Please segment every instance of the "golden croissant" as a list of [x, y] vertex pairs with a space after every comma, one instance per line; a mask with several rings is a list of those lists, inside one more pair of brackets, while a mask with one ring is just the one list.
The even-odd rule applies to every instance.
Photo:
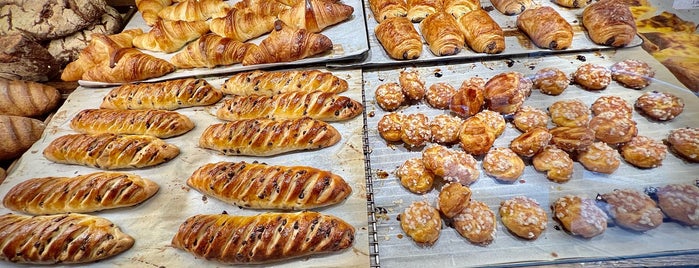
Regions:
[[474, 52], [481, 53], [494, 54], [502, 52], [505, 48], [505, 42], [504, 33], [502, 29], [490, 16], [487, 11], [480, 9], [471, 11], [460, 17], [457, 22], [465, 38], [465, 41]]
[[174, 65], [178, 68], [189, 68], [204, 67], [211, 68], [222, 65], [230, 65], [242, 62], [244, 56], [249, 47], [254, 44], [244, 43], [229, 38], [221, 37], [215, 34], [205, 34], [195, 41], [187, 45], [184, 49], [173, 56], [170, 61]]
[[183, 47], [184, 45], [206, 33], [209, 32], [209, 26], [206, 21], [171, 21], [161, 20], [156, 22], [148, 33], [137, 36], [133, 39], [133, 45], [138, 48], [169, 53], [176, 51]]
[[275, 17], [282, 11], [290, 8], [293, 4], [286, 4], [281, 1], [271, 0], [243, 0], [234, 4], [233, 8], [238, 9], [246, 9], [251, 11], [256, 14], [266, 16], [273, 16]]
[[176, 21], [180, 20], [185, 21], [204, 21], [211, 18], [223, 17], [229, 11], [230, 7], [227, 3], [222, 0], [185, 0], [166, 7], [158, 12], [159, 17], [165, 20]]
[[225, 101], [223, 106], [217, 111], [216, 116], [220, 119], [233, 120], [263, 118], [274, 119], [296, 119], [304, 117], [309, 117], [317, 120], [328, 121], [336, 121], [347, 120], [355, 117], [360, 114], [364, 110], [362, 104], [345, 96], [341, 96], [333, 93], [319, 91], [307, 92], [296, 91], [268, 96], [253, 95], [247, 96], [235, 96]]
[[113, 89], [104, 97], [100, 108], [111, 109], [152, 109], [173, 110], [186, 107], [211, 105], [217, 102], [223, 97], [222, 93], [214, 88], [205, 79], [186, 78], [153, 83], [146, 83], [128, 84], [122, 85]]
[[173, 4], [171, 0], [135, 0], [135, 3], [139, 12], [141, 13], [142, 17], [148, 26], [154, 25], [156, 21], [160, 20], [160, 17], [158, 17], [158, 12], [164, 8]]
[[87, 109], [81, 111], [71, 120], [70, 124], [71, 128], [81, 133], [94, 134], [104, 133], [123, 134], [148, 135], [160, 138], [168, 138], [184, 134], [194, 128], [194, 123], [186, 116], [176, 112], [161, 110], [125, 110], [103, 109]]
[[420, 35], [415, 29], [412, 23], [406, 17], [393, 17], [384, 20], [376, 26], [374, 31], [377, 38], [389, 57], [400, 60], [405, 60], [416, 59], [422, 54], [422, 39]]
[[288, 62], [302, 59], [329, 51], [333, 50], [333, 42], [326, 36], [321, 34], [313, 33], [304, 29], [298, 29], [294, 30], [291, 26], [284, 25], [280, 20], [275, 23], [275, 28], [269, 36], [261, 42], [259, 46], [251, 47], [246, 54], [243, 61], [243, 65], [249, 65], [269, 63]]
[[422, 21], [419, 26], [420, 30], [432, 53], [437, 56], [445, 56], [458, 54], [464, 46], [465, 43], [463, 34], [459, 28], [456, 21], [452, 15], [442, 11], [440, 11], [429, 16]]
[[287, 25], [307, 30], [316, 33], [321, 31], [327, 27], [338, 23], [348, 19], [352, 14], [354, 10], [353, 7], [339, 2], [340, 1], [314, 0], [305, 0], [300, 1], [289, 9], [280, 12], [278, 17]]
[[110, 56], [109, 60], [85, 72], [82, 78], [83, 80], [113, 83], [118, 83], [138, 81], [161, 76], [173, 72], [175, 69], [174, 65], [164, 60], [144, 53], [134, 48], [123, 48], [118, 50]]
[[542, 48], [547, 48], [555, 50], [560, 50], [568, 48], [572, 44], [573, 34], [573, 30], [571, 25], [554, 9], [548, 6], [532, 8], [526, 10], [519, 15], [517, 19], [517, 27], [528, 35], [534, 44]]
[[533, 8], [536, 4], [533, 0], [490, 0], [490, 1], [496, 9], [505, 15], [511, 16], [519, 14], [528, 8]]
[[466, 14], [472, 11], [481, 10], [481, 4], [479, 0], [444, 0], [443, 5], [444, 11], [452, 15], [457, 19]]
[[407, 4], [405, 0], [368, 0], [369, 5], [372, 12], [375, 20], [379, 23], [387, 19], [395, 17], [406, 17], [408, 9]]
[[129, 29], [117, 34], [111, 35], [97, 34], [93, 34], [90, 43], [80, 52], [77, 60], [68, 64], [60, 76], [63, 81], [76, 81], [80, 80], [86, 71], [93, 68], [98, 65], [102, 64], [109, 61], [111, 55], [121, 48], [128, 48], [132, 47], [132, 41], [134, 37], [143, 34], [142, 29]]
[[597, 44], [618, 47], [622, 47], [628, 45], [636, 36], [637, 30], [634, 18], [628, 6], [622, 2], [607, 0], [602, 0], [586, 7], [582, 14], [582, 24], [588, 32], [588, 35], [593, 42]]
[[251, 10], [245, 9], [232, 9], [223, 17], [211, 20], [210, 27], [211, 31], [218, 35], [242, 42], [255, 38], [270, 32], [274, 29], [275, 16], [271, 15], [260, 15]]
[[221, 89], [223, 93], [227, 94], [247, 96], [248, 95], [263, 95], [267, 96], [297, 91], [307, 92], [314, 91], [319, 91], [335, 93], [341, 93], [349, 89], [347, 81], [328, 72], [324, 72], [317, 70], [289, 71], [275, 71], [271, 72], [256, 70], [254, 71], [238, 73], [227, 79]]

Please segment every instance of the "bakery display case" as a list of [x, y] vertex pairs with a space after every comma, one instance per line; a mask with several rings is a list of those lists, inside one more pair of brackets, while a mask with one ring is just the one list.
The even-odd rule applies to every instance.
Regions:
[[[31, 27], [32, 36], [18, 35], [11, 25], [0, 26], [0, 42], [25, 49], [0, 51], [21, 73], [0, 67], [1, 121], [10, 145], [0, 148], [6, 170], [0, 169], [2, 266], [18, 267], [30, 264], [112, 266], [378, 267], [565, 266], [620, 266], [693, 265], [699, 262], [699, 177], [696, 152], [699, 148], [696, 54], [696, 9], [675, 9], [671, 3], [652, 1], [510, 1], [326, 0], [163, 1], [143, 0], [120, 4], [117, 9], [99, 7], [103, 2], [69, 11], [102, 9], [102, 14], [83, 14], [81, 24], [58, 37]], [[41, 83], [54, 76], [72, 82], [76, 88], [65, 95]], [[55, 51], [90, 31], [106, 31], [84, 40], [81, 49]], [[30, 63], [17, 57], [33, 46], [47, 59]], [[0, 15], [22, 7], [20, 3], [0, 7]], [[122, 11], [123, 27], [115, 27], [114, 11]], [[602, 14], [618, 7], [623, 14], [615, 17]], [[605, 3], [599, 14], [588, 14]], [[50, 15], [48, 24], [61, 24]]]

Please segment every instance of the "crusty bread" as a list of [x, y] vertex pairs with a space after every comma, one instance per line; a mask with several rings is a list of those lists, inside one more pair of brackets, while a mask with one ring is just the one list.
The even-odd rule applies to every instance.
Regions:
[[36, 215], [45, 214], [53, 214], [73, 212], [89, 212], [136, 205], [148, 199], [158, 191], [159, 186], [154, 182], [133, 174], [113, 172], [98, 172], [74, 177], [55, 177], [33, 178], [22, 182], [14, 186], [5, 196], [3, 200], [4, 206], [15, 211]]
[[56, 88], [39, 83], [29, 81], [17, 80], [11, 80], [0, 78], [0, 114], [21, 116], [34, 117], [46, 114], [56, 108], [61, 98], [60, 92]]
[[34, 119], [25, 117], [0, 115], [0, 160], [12, 159], [18, 157], [33, 145], [41, 136], [46, 125], [41, 121]]
[[66, 264], [91, 262], [107, 258], [128, 250], [134, 243], [134, 239], [123, 232], [109, 220], [100, 217], [81, 214], [61, 214], [45, 216], [28, 216], [13, 214], [5, 214], [0, 217], [0, 260], [19, 263], [42, 264], [52, 264], [61, 263]]
[[202, 134], [199, 141], [200, 147], [219, 151], [225, 155], [238, 155], [269, 156], [294, 151], [324, 148], [336, 144], [341, 138], [339, 131], [327, 123], [305, 117], [300, 119], [288, 120], [253, 119], [245, 120], [239, 120], [231, 122], [211, 125]]
[[189, 186], [201, 192], [231, 204], [248, 208], [263, 209], [277, 209], [296, 210], [309, 209], [331, 205], [341, 202], [351, 194], [352, 188], [339, 176], [330, 172], [306, 166], [276, 166], [259, 163], [233, 162], [208, 163], [196, 170], [186, 182]]
[[179, 154], [179, 150], [176, 146], [166, 143], [162, 140], [150, 136], [140, 135], [130, 135], [126, 136], [106, 133], [104, 134], [71, 134], [59, 137], [52, 141], [45, 149], [43, 153], [48, 160], [59, 163], [83, 165], [97, 168], [106, 169], [140, 168], [157, 165], [163, 163], [172, 159]]
[[187, 251], [197, 257], [226, 263], [237, 264], [266, 263], [316, 254], [334, 252], [349, 248], [354, 242], [355, 228], [341, 219], [333, 216], [311, 211], [293, 213], [266, 213], [253, 216], [213, 215], [196, 215], [185, 220], [172, 240], [172, 246]]
[[223, 94], [214, 88], [206, 81], [207, 80], [191, 78], [186, 79], [180, 79], [154, 83], [146, 83], [126, 84], [113, 89], [104, 97], [101, 108], [112, 109], [153, 109], [172, 110], [194, 106], [202, 106], [214, 104], [222, 98]]
[[166, 138], [180, 135], [189, 131], [194, 128], [194, 123], [186, 116], [176, 112], [163, 110], [124, 110], [102, 109], [86, 109], [78, 113], [71, 121], [71, 128], [79, 132], [91, 134], [107, 133], [120, 134], [133, 134], [154, 136], [160, 138]]
[[227, 79], [221, 89], [222, 93], [236, 95], [271, 95], [297, 91], [303, 91], [307, 92], [314, 91], [341, 93], [348, 89], [348, 85], [347, 81], [328, 72], [324, 72], [317, 70], [293, 71], [277, 71], [271, 72], [257, 70], [235, 74]]

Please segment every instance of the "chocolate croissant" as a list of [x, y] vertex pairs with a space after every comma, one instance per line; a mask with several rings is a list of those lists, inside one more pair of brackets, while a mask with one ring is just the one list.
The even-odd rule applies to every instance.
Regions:
[[131, 135], [125, 136], [113, 134], [69, 134], [57, 138], [48, 145], [42, 153], [49, 160], [56, 163], [81, 165], [103, 169], [143, 168], [160, 164], [168, 161], [179, 155], [179, 150], [176, 146], [166, 143], [160, 139], [149, 136], [139, 135]]
[[289, 9], [284, 10], [279, 13], [278, 18], [287, 25], [307, 30], [315, 33], [320, 32], [327, 27], [331, 26], [346, 20], [351, 16], [354, 10], [352, 6], [344, 4], [339, 1], [315, 0], [301, 0]]
[[490, 16], [486, 10], [478, 9], [469, 12], [459, 18], [457, 22], [463, 34], [464, 34], [465, 42], [473, 51], [479, 53], [496, 54], [502, 52], [505, 48], [505, 42], [504, 33], [502, 29]]
[[223, 94], [210, 85], [206, 80], [190, 78], [153, 83], [124, 84], [113, 89], [104, 97], [100, 108], [111, 109], [149, 109], [172, 110], [186, 107], [211, 105], [219, 101], [223, 96]]
[[71, 128], [81, 133], [96, 134], [102, 133], [125, 134], [148, 135], [160, 138], [168, 138], [184, 134], [194, 128], [194, 123], [186, 116], [176, 112], [163, 110], [125, 110], [103, 109], [87, 109], [81, 111], [71, 120], [70, 124]]
[[404, 60], [416, 59], [422, 54], [422, 40], [419, 33], [415, 29], [412, 23], [406, 17], [392, 17], [384, 20], [376, 26], [374, 31], [378, 40], [388, 55], [393, 59]]
[[[274, 29], [275, 16], [271, 15], [262, 15], [247, 9], [237, 9], [233, 8], [224, 17], [212, 19], [210, 23], [210, 30], [217, 35], [233, 39], [237, 41], [244, 42], [270, 32]], [[270, 3], [274, 1], [266, 1]]]
[[300, 119], [286, 120], [255, 119], [243, 120], [211, 125], [202, 134], [199, 141], [199, 147], [215, 150], [227, 155], [270, 156], [293, 151], [325, 148], [333, 145], [340, 141], [341, 135], [337, 129], [324, 122], [305, 117]]
[[378, 23], [380, 23], [387, 19], [395, 17], [405, 17], [407, 14], [408, 8], [405, 0], [368, 0], [368, 2], [374, 18]]
[[242, 62], [244, 56], [247, 51], [253, 44], [240, 42], [232, 39], [219, 36], [215, 34], [205, 34], [195, 41], [187, 45], [184, 49], [173, 56], [170, 61], [174, 65], [178, 68], [188, 68], [203, 67], [212, 68], [221, 65], [230, 65]]
[[453, 16], [445, 12], [441, 11], [429, 16], [420, 23], [420, 29], [425, 40], [427, 42], [432, 53], [437, 56], [445, 56], [458, 54], [464, 46], [465, 43], [463, 34], [459, 28], [456, 21]]
[[200, 258], [231, 264], [242, 264], [265, 263], [318, 254], [341, 251], [352, 246], [354, 239], [355, 231], [354, 227], [341, 219], [333, 216], [311, 211], [293, 213], [265, 213], [252, 216], [237, 216], [224, 214], [218, 215], [196, 215], [184, 220], [172, 241], [172, 245], [176, 248], [182, 249]]
[[444, 11], [450, 14], [458, 19], [462, 16], [472, 11], [481, 10], [481, 4], [479, 0], [444, 0], [443, 5]]
[[582, 21], [583, 25], [588, 32], [590, 39], [597, 44], [615, 47], [622, 47], [628, 45], [634, 38], [637, 32], [635, 21], [628, 6], [622, 2], [611, 0], [602, 0], [586, 7], [582, 14]]
[[413, 22], [420, 22], [428, 16], [433, 14], [443, 9], [442, 4], [442, 0], [407, 0], [407, 5], [408, 9], [407, 18]]
[[242, 63], [244, 66], [251, 65], [269, 63], [287, 62], [294, 61], [306, 58], [333, 50], [333, 43], [327, 36], [317, 33], [313, 33], [304, 29], [293, 29], [293, 27], [286, 25], [280, 21], [275, 21], [275, 28], [270, 35], [261, 42], [259, 46], [254, 46], [248, 49]]
[[572, 44], [573, 34], [573, 30], [570, 24], [555, 10], [547, 5], [542, 7], [530, 8], [521, 13], [517, 19], [517, 27], [526, 34], [527, 34], [534, 44], [541, 48], [546, 48], [554, 50], [560, 50], [568, 48]]
[[100, 64], [93, 68], [88, 70], [83, 74], [82, 79], [84, 80], [111, 83], [121, 83], [138, 81], [161, 76], [175, 71], [175, 66], [164, 60], [144, 53], [134, 48], [122, 48], [111, 54], [109, 60]]
[[236, 74], [227, 79], [221, 89], [223, 93], [227, 94], [247, 96], [248, 95], [261, 95], [268, 96], [272, 95], [298, 91], [306, 92], [317, 91], [336, 93], [341, 93], [349, 89], [347, 81], [328, 72], [324, 72], [317, 70], [289, 71], [277, 71], [271, 72], [256, 70]]
[[346, 199], [352, 193], [352, 188], [339, 176], [330, 172], [306, 166], [273, 166], [265, 164], [240, 162], [220, 162], [205, 165], [196, 170], [187, 181], [188, 185], [202, 193], [216, 198], [233, 205], [247, 208], [266, 209], [304, 210], [336, 204]]
[[517, 15], [519, 14], [528, 8], [531, 8], [535, 6], [535, 3], [531, 0], [490, 0], [490, 1], [496, 9], [505, 15], [511, 16], [512, 15]]

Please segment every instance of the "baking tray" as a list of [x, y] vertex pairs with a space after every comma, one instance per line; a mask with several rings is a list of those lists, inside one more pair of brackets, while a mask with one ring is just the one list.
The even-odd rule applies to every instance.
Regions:
[[[244, 66], [240, 63], [227, 66], [220, 66], [213, 68], [203, 68], [179, 69], [163, 76], [144, 80], [146, 82], [162, 81], [179, 78], [199, 76], [206, 76], [231, 73], [243, 71], [278, 67], [281, 68], [287, 68], [295, 66], [308, 66], [312, 64], [321, 64], [336, 61], [348, 60], [362, 57], [368, 52], [369, 48], [367, 41], [367, 34], [364, 16], [364, 9], [361, 0], [342, 0], [343, 3], [352, 6], [354, 9], [352, 16], [347, 20], [324, 29], [321, 33], [329, 37], [333, 43], [333, 48], [331, 52], [317, 56], [303, 59], [291, 62], [273, 63]], [[136, 12], [124, 28], [125, 29], [140, 28], [146, 33], [152, 28], [146, 24], [142, 17], [140, 12]], [[78, 80], [79, 85], [86, 87], [103, 87], [116, 85], [113, 83], [108, 83], [82, 80]], [[169, 53], [140, 50], [146, 53], [169, 61], [177, 52]], [[258, 44], [270, 34], [266, 34], [247, 42]], [[232, 6], [239, 1], [225, 1]]]
[[[394, 172], [406, 159], [421, 156], [421, 150], [409, 151], [401, 144], [388, 144], [378, 134], [377, 123], [386, 112], [375, 104], [374, 91], [380, 84], [398, 81], [399, 72], [405, 68], [370, 68], [364, 72], [367, 114], [368, 155], [373, 189], [374, 207], [377, 228], [375, 236], [379, 245], [377, 263], [383, 267], [412, 267], [515, 266], [590, 261], [699, 252], [699, 229], [693, 229], [674, 222], [666, 222], [657, 228], [643, 233], [633, 232], [611, 225], [604, 234], [589, 240], [569, 235], [551, 218], [550, 204], [559, 197], [569, 194], [580, 194], [593, 198], [599, 193], [606, 193], [615, 189], [630, 188], [642, 191], [649, 186], [659, 186], [672, 183], [694, 184], [699, 177], [699, 164], [688, 163], [669, 152], [662, 166], [654, 169], [638, 169], [623, 161], [617, 171], [608, 176], [587, 171], [575, 161], [573, 177], [568, 183], [555, 183], [546, 179], [545, 173], [538, 172], [528, 163], [521, 178], [513, 184], [499, 183], [485, 174], [481, 165], [483, 157], [477, 157], [481, 178], [471, 186], [472, 199], [483, 201], [497, 214], [500, 202], [516, 195], [525, 195], [538, 201], [547, 213], [549, 220], [546, 229], [537, 240], [527, 241], [516, 237], [507, 231], [497, 215], [497, 232], [494, 241], [486, 246], [473, 245], [463, 238], [451, 227], [443, 225], [440, 238], [433, 246], [419, 246], [401, 230], [397, 216], [414, 201], [426, 200], [435, 206], [440, 185], [425, 195], [412, 194], [401, 186]], [[436, 82], [447, 82], [458, 88], [465, 79], [477, 76], [487, 79], [501, 72], [517, 71], [530, 76], [543, 67], [556, 67], [567, 73], [572, 73], [583, 61], [609, 67], [614, 63], [630, 57], [648, 62], [656, 71], [656, 78], [650, 86], [641, 91], [625, 88], [614, 82], [605, 90], [594, 92], [584, 90], [572, 84], [560, 96], [547, 96], [535, 90], [524, 104], [544, 109], [557, 100], [578, 99], [589, 105], [602, 95], [618, 95], [632, 104], [641, 93], [654, 90], [669, 91], [681, 97], [685, 103], [685, 111], [672, 121], [663, 123], [653, 122], [634, 111], [633, 118], [638, 124], [639, 134], [660, 140], [666, 137], [670, 129], [685, 127], [699, 127], [699, 99], [684, 87], [660, 64], [638, 47], [629, 52], [587, 53], [533, 58], [435, 66], [418, 65], [417, 68], [427, 87]], [[449, 112], [428, 107], [424, 102], [401, 108], [400, 112], [407, 114], [424, 113], [430, 117]], [[512, 139], [521, 133], [509, 122], [506, 131], [495, 142], [494, 147], [507, 147]], [[461, 150], [456, 144], [455, 149]]]
[[[507, 16], [494, 9], [490, 1], [481, 1], [481, 5], [500, 26], [504, 30], [506, 48], [502, 53], [494, 54], [476, 53], [467, 47], [457, 54], [449, 56], [436, 56], [432, 54], [423, 38], [423, 51], [419, 58], [412, 60], [397, 60], [390, 58], [374, 34], [374, 29], [378, 24], [374, 18], [367, 0], [364, 0], [365, 14], [370, 48], [365, 58], [353, 61], [337, 63], [328, 63], [329, 67], [339, 68], [371, 67], [443, 61], [458, 60], [466, 60], [473, 61], [480, 60], [497, 59], [527, 55], [532, 56], [537, 56], [550, 54], [573, 53], [605, 49], [614, 49], [613, 47], [598, 45], [591, 41], [581, 24], [583, 8], [574, 9], [562, 7], [548, 1], [540, 1], [541, 5], [550, 6], [572, 25], [574, 34], [571, 47], [564, 50], [553, 50], [540, 48], [533, 44], [529, 38], [522, 32], [518, 30], [516, 23], [517, 16]], [[637, 35], [627, 47], [634, 47], [642, 44], [642, 39]], [[419, 23], [413, 23], [416, 30], [420, 34]]]
[[[223, 161], [258, 161], [273, 165], [303, 165], [328, 170], [343, 177], [353, 189], [352, 193], [343, 203], [314, 210], [337, 216], [354, 226], [356, 230], [355, 240], [352, 248], [336, 253], [293, 259], [285, 262], [265, 264], [265, 267], [368, 267], [369, 263], [366, 193], [365, 160], [363, 150], [363, 121], [361, 116], [347, 121], [330, 123], [343, 135], [341, 141], [336, 145], [319, 150], [284, 154], [272, 157], [223, 156], [213, 151], [197, 147], [200, 135], [210, 124], [222, 122], [206, 111], [211, 110], [206, 106], [176, 110], [192, 119], [196, 126], [193, 130], [181, 136], [164, 140], [179, 147], [181, 154], [169, 162], [151, 168], [123, 170], [153, 180], [159, 184], [160, 190], [155, 196], [139, 205], [122, 209], [108, 210], [91, 214], [107, 218], [136, 240], [135, 245], [124, 253], [89, 265], [97, 267], [202, 267], [219, 266], [223, 264], [199, 259], [182, 250], [171, 247], [169, 243], [183, 221], [194, 214], [218, 214], [225, 211], [233, 215], [253, 215], [267, 210], [244, 209], [226, 204], [214, 198], [206, 197], [186, 185], [187, 178], [201, 165]], [[30, 178], [53, 176], [73, 176], [99, 171], [93, 168], [53, 163], [43, 157], [42, 152], [53, 139], [66, 134], [76, 133], [69, 128], [70, 120], [82, 109], [98, 108], [102, 98], [111, 88], [88, 89], [80, 86], [68, 98], [49, 123], [43, 135], [16, 163], [0, 187], [0, 196], [5, 196], [9, 189], [18, 183]], [[333, 73], [348, 81], [349, 90], [341, 94], [362, 101], [362, 74], [360, 70], [342, 70]], [[220, 88], [227, 76], [207, 79], [214, 86]], [[0, 215], [11, 211], [0, 205]], [[13, 264], [3, 262], [1, 266], [7, 267]], [[316, 161], [322, 157], [323, 161]]]

